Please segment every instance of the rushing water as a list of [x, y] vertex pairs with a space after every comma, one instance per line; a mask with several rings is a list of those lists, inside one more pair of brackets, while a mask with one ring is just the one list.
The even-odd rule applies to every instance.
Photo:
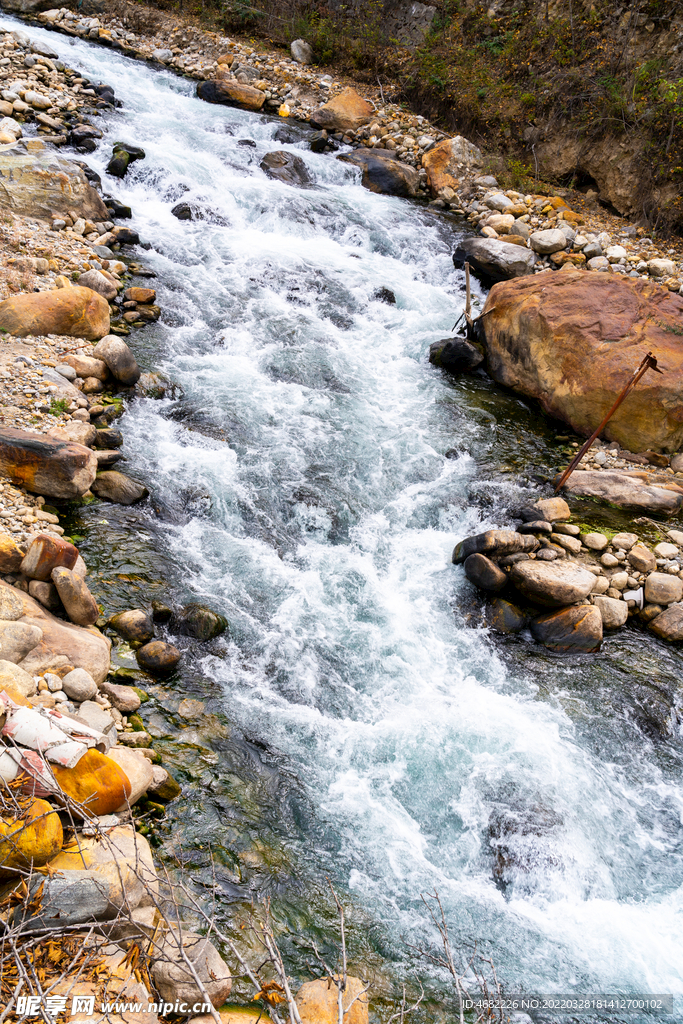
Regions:
[[[275, 141], [275, 120], [198, 102], [192, 83], [90, 45], [31, 28], [86, 74], [112, 85], [125, 106], [101, 119], [106, 138], [87, 161], [103, 175], [104, 188], [132, 206], [164, 314], [161, 323], [129, 338], [142, 364], [161, 369], [183, 388], [180, 400], [136, 400], [123, 420], [129, 471], [149, 484], [154, 511], [96, 508], [86, 523], [108, 522], [109, 569], [139, 582], [142, 601], [162, 592], [205, 601], [230, 619], [230, 640], [188, 649], [184, 696], [202, 697], [221, 722], [212, 739], [175, 716], [177, 706], [160, 687], [150, 720], [187, 747], [199, 767], [201, 799], [176, 805], [174, 833], [223, 849], [222, 907], [249, 898], [249, 868], [280, 904], [289, 924], [313, 934], [316, 925], [301, 907], [322, 905], [326, 873], [354, 904], [363, 933], [355, 953], [380, 976], [383, 961], [398, 978], [410, 959], [404, 943], [435, 940], [420, 894], [438, 888], [458, 946], [490, 952], [509, 992], [674, 992], [683, 998], [683, 799], [677, 738], [648, 727], [663, 699], [676, 701], [682, 661], [678, 653], [632, 630], [609, 639], [595, 659], [553, 658], [523, 637], [499, 648], [472, 612], [471, 589], [449, 559], [455, 539], [501, 522], [501, 511], [522, 494], [513, 470], [547, 471], [556, 456], [541, 416], [482, 381], [451, 382], [427, 363], [428, 343], [449, 333], [462, 305], [462, 284], [450, 263], [457, 225], [414, 204], [368, 193], [354, 170], [330, 157], [301, 151], [316, 185], [303, 191], [269, 180], [258, 166], [264, 152], [302, 147]], [[117, 137], [143, 146], [147, 154], [120, 183], [104, 173], [111, 144]], [[212, 210], [209, 221], [179, 222], [170, 211], [181, 198]], [[162, 553], [142, 570], [135, 545]], [[251, 834], [251, 851], [240, 858], [240, 831]], [[395, 306], [376, 298], [381, 287], [394, 290]], [[120, 598], [113, 582], [101, 592], [112, 605]]]

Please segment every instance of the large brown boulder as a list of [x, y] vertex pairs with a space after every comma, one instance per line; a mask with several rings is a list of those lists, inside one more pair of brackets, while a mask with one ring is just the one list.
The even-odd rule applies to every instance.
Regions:
[[17, 484], [23, 485], [30, 491], [44, 496], [68, 500], [83, 495], [95, 480], [97, 469], [97, 458], [93, 451], [79, 444], [54, 438], [47, 435], [4, 427], [0, 432], [0, 472]]
[[488, 297], [482, 321], [488, 369], [494, 380], [539, 401], [549, 414], [568, 423], [577, 433], [587, 436], [596, 428], [648, 351], [652, 351], [666, 371], [662, 375], [649, 371], [626, 399], [603, 431], [603, 436], [636, 453], [650, 448], [676, 452], [683, 444], [683, 346], [679, 335], [683, 321], [683, 298], [648, 280], [564, 270], [495, 284]]
[[580, 605], [565, 608], [543, 615], [533, 620], [530, 627], [535, 639], [549, 648], [559, 653], [589, 653], [599, 650], [603, 636], [602, 615], [596, 606]]
[[313, 127], [330, 131], [344, 131], [350, 129], [355, 130], [370, 121], [376, 110], [371, 103], [364, 99], [352, 88], [345, 88], [340, 94], [313, 112], [310, 118], [310, 122]]
[[422, 163], [427, 173], [428, 184], [433, 195], [437, 195], [442, 189], [448, 187], [457, 190], [463, 176], [470, 174], [477, 168], [481, 167], [483, 159], [479, 149], [462, 136], [458, 136], [443, 141], [432, 148], [423, 156]]
[[0, 303], [0, 328], [17, 337], [44, 335], [51, 334], [97, 340], [109, 333], [110, 319], [109, 305], [101, 295], [86, 287], [75, 286], [43, 292], [14, 295]]
[[647, 473], [611, 471], [590, 471], [578, 470], [573, 472], [564, 486], [565, 490], [578, 496], [593, 497], [601, 499], [623, 508], [653, 512], [664, 515], [671, 515], [677, 513], [683, 503], [683, 490], [676, 483], [658, 480]]
[[47, 220], [56, 214], [67, 214], [72, 210], [95, 223], [109, 220], [109, 214], [101, 198], [88, 181], [81, 167], [45, 148], [35, 148], [35, 139], [30, 149], [22, 142], [0, 150], [0, 206], [19, 215]]
[[265, 101], [265, 92], [251, 86], [234, 81], [222, 79], [218, 80], [200, 82], [197, 87], [197, 96], [207, 102], [237, 107], [253, 111], [260, 111]]
[[419, 176], [416, 169], [400, 161], [397, 156], [389, 151], [374, 149], [361, 148], [341, 155], [337, 159], [359, 166], [362, 171], [362, 185], [367, 189], [376, 193], [406, 197], [415, 196], [419, 182]]

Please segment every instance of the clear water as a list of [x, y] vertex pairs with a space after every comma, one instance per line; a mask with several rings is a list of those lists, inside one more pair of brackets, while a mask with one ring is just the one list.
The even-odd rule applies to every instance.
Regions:
[[[178, 701], [154, 690], [171, 734], [196, 760], [203, 795], [171, 807], [177, 837], [237, 849], [240, 831], [251, 831], [252, 853], [220, 883], [224, 914], [256, 889], [273, 892], [288, 923], [311, 933], [327, 873], [354, 904], [365, 934], [357, 948], [391, 984], [411, 960], [404, 943], [435, 940], [419, 893], [439, 889], [457, 946], [489, 950], [510, 992], [675, 992], [683, 1020], [683, 797], [676, 727], [666, 736], [643, 725], [663, 692], [670, 705], [678, 700], [681, 655], [634, 631], [608, 639], [600, 656], [590, 659], [553, 659], [523, 638], [499, 647], [477, 618], [469, 585], [448, 560], [456, 539], [502, 522], [503, 511], [524, 489], [510, 474], [523, 467], [546, 471], [556, 457], [540, 415], [480, 380], [453, 384], [426, 362], [429, 343], [449, 333], [462, 305], [462, 282], [452, 270], [456, 225], [404, 200], [375, 196], [360, 187], [354, 170], [329, 157], [302, 152], [316, 186], [304, 192], [269, 180], [258, 167], [265, 151], [300, 146], [274, 141], [275, 120], [198, 102], [191, 83], [105, 50], [33, 28], [71, 64], [114, 87], [125, 108], [100, 120], [106, 139], [86, 160], [102, 174], [105, 188], [132, 207], [164, 313], [161, 323], [129, 338], [142, 364], [161, 369], [183, 388], [180, 400], [137, 400], [123, 419], [129, 472], [148, 482], [157, 514], [99, 506], [89, 521], [121, 526], [109, 552], [124, 575], [140, 568], [126, 529], [156, 545], [160, 562], [136, 576], [145, 599], [162, 589], [162, 570], [176, 598], [202, 600], [228, 616], [231, 637], [209, 649], [190, 648], [183, 695], [202, 696], [228, 727], [203, 746], [199, 730], [174, 717]], [[104, 174], [111, 143], [118, 138], [142, 145], [147, 155], [120, 183]], [[180, 199], [203, 204], [224, 222], [179, 222], [170, 211]], [[494, 873], [493, 841], [502, 834], [507, 860], [502, 875]], [[396, 292], [394, 307], [373, 298], [382, 286]], [[257, 759], [251, 789], [242, 781]]]

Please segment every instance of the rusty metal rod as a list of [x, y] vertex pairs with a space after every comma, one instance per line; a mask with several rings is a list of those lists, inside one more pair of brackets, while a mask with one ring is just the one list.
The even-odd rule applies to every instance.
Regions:
[[656, 359], [650, 351], [643, 359], [640, 365], [626, 385], [609, 411], [597, 428], [580, 449], [561, 477], [555, 488], [555, 493], [558, 493], [587, 451], [614, 414], [623, 401], [643, 376], [647, 370], [651, 368], [660, 374], [662, 370], [658, 368]]

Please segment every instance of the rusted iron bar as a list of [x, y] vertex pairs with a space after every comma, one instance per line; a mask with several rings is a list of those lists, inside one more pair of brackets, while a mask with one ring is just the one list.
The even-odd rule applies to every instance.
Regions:
[[555, 493], [559, 492], [592, 444], [604, 428], [623, 401], [643, 376], [647, 370], [651, 369], [659, 373], [663, 372], [657, 365], [657, 360], [650, 351], [643, 359], [638, 368], [625, 386], [612, 407], [594, 432], [584, 444], [564, 472], [555, 488]]

